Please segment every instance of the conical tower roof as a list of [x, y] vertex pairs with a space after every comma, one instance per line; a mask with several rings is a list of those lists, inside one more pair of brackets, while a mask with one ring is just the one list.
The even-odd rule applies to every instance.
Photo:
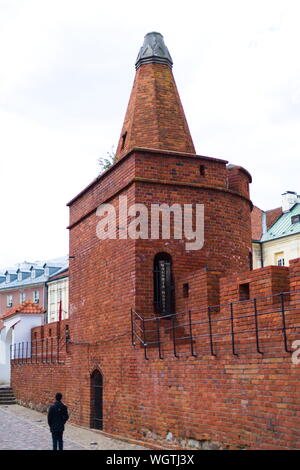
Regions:
[[195, 150], [176, 85], [172, 71], [172, 59], [161, 34], [156, 32], [147, 34], [136, 61], [136, 74], [116, 154], [116, 159], [120, 158], [133, 148], [138, 147], [181, 152], [195, 154]]

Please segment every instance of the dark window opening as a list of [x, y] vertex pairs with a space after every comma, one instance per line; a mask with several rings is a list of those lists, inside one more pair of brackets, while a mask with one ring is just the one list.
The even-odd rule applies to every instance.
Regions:
[[52, 335], [52, 331], [50, 328], [48, 331], [48, 336], [51, 337]]
[[249, 269], [252, 270], [253, 270], [253, 256], [252, 252], [249, 252], [248, 258], [249, 262]]
[[295, 215], [291, 217], [291, 223], [294, 224], [300, 222], [300, 214], [296, 215]]
[[205, 172], [206, 168], [205, 165], [200, 165], [200, 174], [201, 176], [205, 176]]
[[102, 430], [103, 428], [103, 376], [99, 370], [95, 370], [91, 377], [91, 428]]
[[190, 284], [186, 283], [184, 284], [183, 285], [183, 297], [185, 298], [189, 297], [189, 285]]
[[172, 260], [170, 255], [166, 253], [160, 253], [155, 256], [154, 261], [154, 299], [155, 313], [164, 316], [173, 314], [175, 310], [174, 288], [172, 270]]
[[280, 258], [279, 260], [278, 258], [278, 266], [285, 266], [285, 259], [284, 258]]
[[249, 283], [239, 284], [239, 300], [241, 301], [245, 300], [249, 300], [250, 298], [250, 285]]
[[122, 140], [121, 149], [122, 151], [125, 147], [125, 143], [127, 135], [127, 132], [125, 132], [122, 136]]

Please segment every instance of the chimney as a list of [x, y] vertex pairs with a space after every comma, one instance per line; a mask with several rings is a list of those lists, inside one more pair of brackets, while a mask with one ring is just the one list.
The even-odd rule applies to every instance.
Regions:
[[296, 192], [290, 191], [286, 191], [286, 192], [282, 194], [282, 210], [285, 214], [285, 212], [289, 212], [290, 210], [299, 200]]

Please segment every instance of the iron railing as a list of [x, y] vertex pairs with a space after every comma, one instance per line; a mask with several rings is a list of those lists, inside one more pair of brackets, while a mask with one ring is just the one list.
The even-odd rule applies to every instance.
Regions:
[[247, 353], [255, 353], [262, 357], [267, 354], [278, 354], [282, 350], [286, 353], [292, 353], [291, 345], [293, 341], [300, 338], [300, 291], [293, 291], [228, 303], [175, 313], [171, 315], [161, 316], [148, 315], [144, 316], [132, 309], [131, 314], [131, 337], [133, 346], [140, 345], [144, 350], [145, 359], [150, 359], [148, 354], [151, 349], [157, 349], [159, 358], [163, 359], [166, 354], [170, 353], [178, 359], [180, 352], [194, 356], [208, 354], [215, 356], [226, 354], [237, 356]]
[[65, 337], [50, 337], [24, 342], [15, 343], [10, 346], [10, 358], [14, 363], [23, 364], [44, 364], [63, 363], [67, 346], [67, 342]]

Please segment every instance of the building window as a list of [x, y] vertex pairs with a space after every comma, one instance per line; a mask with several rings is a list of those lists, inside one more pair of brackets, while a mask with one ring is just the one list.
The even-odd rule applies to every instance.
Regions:
[[18, 281], [20, 281], [22, 280], [22, 273], [20, 272], [18, 272], [18, 279], [17, 277]]
[[283, 251], [281, 252], [275, 253], [275, 265], [280, 266], [285, 266], [285, 260], [284, 253]]
[[34, 279], [35, 277], [35, 271], [33, 268], [31, 271], [31, 279]]
[[291, 217], [291, 223], [294, 224], [300, 222], [300, 214], [296, 215], [295, 215]]
[[7, 295], [7, 307], [12, 307], [13, 305], [13, 296], [11, 295]]
[[249, 300], [250, 298], [250, 285], [249, 283], [239, 284], [239, 299], [240, 301]]
[[39, 303], [39, 291], [37, 290], [36, 289], [33, 293], [33, 302], [35, 303]]
[[122, 136], [121, 150], [123, 150], [125, 148], [125, 144], [127, 136], [127, 132], [125, 132]]
[[200, 174], [201, 176], [205, 176], [205, 172], [206, 168], [205, 165], [200, 165]]
[[55, 304], [56, 300], [56, 292], [52, 290], [50, 294], [50, 302], [51, 304]]
[[21, 303], [25, 302], [26, 298], [26, 294], [27, 293], [23, 292], [21, 293], [20, 294], [20, 303], [23, 304]]
[[188, 298], [189, 296], [189, 285], [190, 284], [187, 283], [183, 284], [183, 296], [184, 298]]
[[155, 256], [154, 261], [154, 299], [155, 313], [156, 313], [162, 316], [170, 315], [174, 313], [175, 308], [174, 289], [172, 271], [172, 260], [170, 255], [166, 253], [160, 253]]

